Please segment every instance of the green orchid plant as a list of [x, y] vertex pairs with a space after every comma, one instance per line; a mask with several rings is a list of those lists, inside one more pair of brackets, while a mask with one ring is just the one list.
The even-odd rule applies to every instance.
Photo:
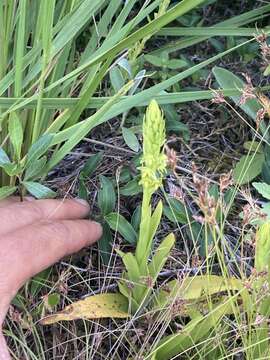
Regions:
[[162, 113], [156, 101], [152, 100], [147, 110], [143, 124], [143, 155], [140, 168], [141, 172], [141, 179], [140, 183], [143, 188], [143, 193], [141, 219], [139, 234], [135, 255], [131, 253], [124, 253], [118, 250], [118, 252], [122, 258], [127, 271], [118, 285], [121, 293], [130, 300], [131, 312], [134, 313], [143, 308], [150, 296], [159, 273], [165, 263], [174, 244], [174, 235], [170, 234], [165, 238], [156, 251], [150, 262], [149, 261], [153, 245], [153, 240], [161, 219], [163, 207], [161, 200], [153, 211], [151, 201], [153, 195], [162, 185], [163, 177], [166, 171], [166, 165], [167, 161], [163, 147], [165, 143], [165, 121]]

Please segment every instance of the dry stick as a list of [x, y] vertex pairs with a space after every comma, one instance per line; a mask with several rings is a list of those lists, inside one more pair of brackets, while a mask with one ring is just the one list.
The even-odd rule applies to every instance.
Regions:
[[104, 147], [108, 147], [119, 151], [126, 152], [130, 154], [133, 154], [134, 156], [135, 152], [134, 151], [123, 148], [113, 145], [109, 144], [99, 141], [91, 139], [85, 138], [84, 139], [85, 141], [91, 143], [103, 146]]

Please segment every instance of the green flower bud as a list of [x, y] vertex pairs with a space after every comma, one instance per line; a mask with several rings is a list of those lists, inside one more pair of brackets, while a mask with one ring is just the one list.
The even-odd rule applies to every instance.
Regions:
[[163, 145], [165, 144], [165, 122], [162, 111], [160, 109], [157, 102], [154, 100], [152, 100], [147, 108], [145, 117], [143, 123], [143, 157], [141, 162], [142, 166], [140, 167], [141, 173], [141, 179], [140, 184], [147, 189], [152, 192], [156, 191], [162, 184], [163, 176], [166, 170], [166, 157], [164, 153]]

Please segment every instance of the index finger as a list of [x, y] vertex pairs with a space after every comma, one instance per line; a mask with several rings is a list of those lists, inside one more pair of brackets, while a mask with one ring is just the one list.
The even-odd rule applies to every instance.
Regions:
[[[1, 272], [0, 283], [3, 276], [3, 282], [14, 288], [10, 292], [14, 294], [23, 283], [32, 276], [47, 268], [65, 256], [78, 251], [82, 248], [90, 245], [99, 239], [102, 233], [102, 227], [97, 223], [87, 220], [64, 220], [60, 221], [46, 221], [39, 223], [32, 224], [0, 238], [0, 251], [1, 265], [2, 269], [7, 269]], [[11, 260], [14, 266], [10, 267]]]
[[66, 200], [54, 200], [50, 199], [19, 202], [11, 200], [4, 206], [0, 207], [0, 215], [1, 221], [0, 236], [4, 235], [10, 232], [31, 224], [45, 220], [68, 220], [85, 218], [89, 213], [89, 206], [86, 201], [80, 199]]

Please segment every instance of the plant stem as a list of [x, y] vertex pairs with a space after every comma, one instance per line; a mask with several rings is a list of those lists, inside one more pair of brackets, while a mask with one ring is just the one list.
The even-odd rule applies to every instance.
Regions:
[[147, 252], [149, 240], [149, 233], [151, 218], [151, 198], [152, 194], [148, 189], [144, 188], [143, 191], [142, 210], [141, 215], [141, 219], [139, 237], [136, 249], [136, 258], [139, 265], [140, 266], [147, 262], [149, 255]]

